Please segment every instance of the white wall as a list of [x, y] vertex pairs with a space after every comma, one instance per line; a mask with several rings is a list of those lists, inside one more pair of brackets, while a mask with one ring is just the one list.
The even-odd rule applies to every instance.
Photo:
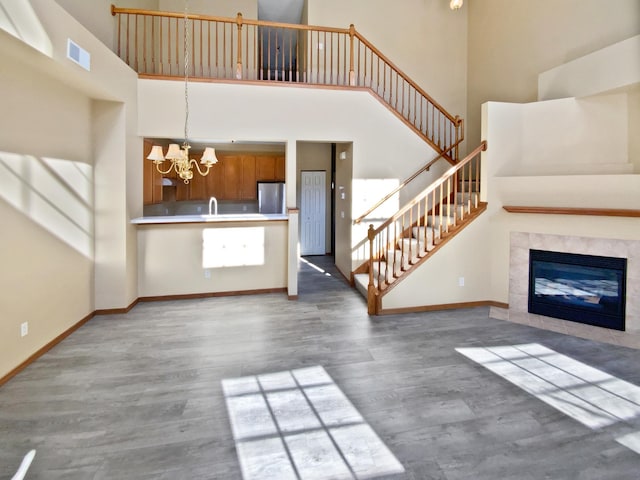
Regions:
[[[11, 288], [3, 289], [0, 304], [9, 306], [20, 301], [20, 313], [0, 314], [0, 329], [7, 329], [11, 342], [22, 319], [33, 323], [29, 336], [7, 348], [0, 348], [0, 375], [5, 374], [67, 329], [97, 309], [124, 308], [137, 298], [135, 229], [128, 221], [142, 212], [142, 140], [137, 136], [136, 83], [137, 75], [127, 67], [103, 44], [53, 0], [34, 0], [19, 2], [1, 0], [0, 31], [0, 57], [7, 68], [0, 72], [5, 108], [12, 108], [11, 115], [5, 114], [1, 120], [0, 149], [5, 156], [19, 155], [9, 164], [20, 169], [4, 179], [15, 183], [4, 190], [3, 217], [11, 234], [4, 237], [7, 246], [1, 253], [14, 256], [6, 260], [1, 281], [11, 281]], [[67, 38], [72, 38], [91, 54], [91, 71], [86, 71], [66, 58]]]
[[637, 133], [640, 132], [640, 86], [638, 86], [634, 89], [629, 91], [628, 96], [628, 105], [627, 109], [628, 113], [628, 142], [629, 161], [634, 165], [635, 173], [640, 173], [640, 134]]
[[[0, 49], [0, 63], [12, 66], [0, 70], [0, 90], [11, 94], [3, 94], [4, 114], [0, 116], [0, 217], [3, 221], [0, 238], [0, 378], [10, 371], [51, 340], [93, 311], [93, 172], [89, 128], [91, 121], [90, 99], [6, 55], [5, 49]], [[29, 335], [20, 337], [20, 325], [28, 321]], [[0, 31], [0, 45], [15, 41]]]
[[[624, 173], [632, 170], [632, 166], [628, 162], [628, 127], [627, 98], [626, 94], [611, 95], [578, 99], [572, 98], [517, 105], [507, 111], [517, 112], [518, 121], [513, 122], [521, 128], [519, 132], [510, 131], [510, 138], [519, 137], [518, 150], [514, 158], [502, 165], [502, 169], [496, 173], [500, 175], [544, 175], [610, 173]], [[506, 128], [513, 129], [515, 125], [509, 124]], [[512, 149], [513, 145], [506, 147]]]
[[117, 1], [109, 0], [93, 0], [89, 1], [67, 0], [54, 0], [61, 6], [96, 37], [108, 47], [113, 49], [115, 36], [115, 17], [111, 15], [111, 5], [122, 8], [131, 8], [149, 10], [158, 10], [158, 0], [121, 0]]
[[[160, 225], [138, 226], [138, 272], [140, 297], [147, 297], [215, 292], [242, 292], [267, 289], [281, 289], [287, 287], [287, 249], [288, 221], [272, 221], [268, 222], [242, 222], [204, 225], [200, 224]], [[246, 228], [264, 228], [264, 264], [260, 265], [211, 268], [206, 272], [203, 266], [203, 230], [208, 229], [224, 230], [232, 228], [241, 229]], [[237, 242], [243, 241], [241, 230]], [[181, 255], [174, 255], [177, 250]], [[167, 245], [173, 246], [168, 250]]]
[[481, 105], [488, 101], [511, 102], [531, 102], [537, 100], [538, 74], [600, 49], [629, 38], [640, 33], [640, 0], [562, 0], [482, 0], [465, 2], [464, 8], [468, 9], [468, 108], [467, 118], [468, 138], [473, 146], [480, 142]]
[[[189, 0], [188, 9], [190, 13], [196, 13], [200, 14], [235, 18], [238, 13], [242, 13], [243, 17], [250, 19], [258, 19], [258, 11], [257, 0], [236, 0], [232, 1], [224, 0]], [[159, 9], [163, 11], [180, 12], [184, 12], [184, 0], [158, 0], [159, 4]]]
[[541, 73], [538, 79], [538, 99], [543, 100], [570, 97], [580, 97], [604, 93], [638, 84], [640, 83], [640, 34], [633, 37], [614, 44]]

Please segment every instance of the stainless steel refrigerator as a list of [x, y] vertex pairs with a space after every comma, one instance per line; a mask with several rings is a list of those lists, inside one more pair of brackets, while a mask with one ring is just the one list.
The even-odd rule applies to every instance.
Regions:
[[285, 182], [257, 182], [258, 204], [258, 209], [259, 213], [270, 214], [284, 214], [285, 212], [286, 201], [285, 192]]

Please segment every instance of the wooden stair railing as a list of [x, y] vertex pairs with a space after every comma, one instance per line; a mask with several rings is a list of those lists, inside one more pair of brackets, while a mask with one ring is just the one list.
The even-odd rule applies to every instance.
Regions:
[[185, 77], [183, 42], [186, 26], [190, 41], [189, 77], [193, 79], [209, 79], [291, 83], [366, 88], [439, 153], [453, 165], [458, 159], [458, 146], [464, 138], [463, 121], [449, 113], [357, 31], [353, 25], [346, 29], [281, 23], [246, 19], [239, 13], [236, 18], [190, 14], [186, 16], [182, 13], [120, 8], [112, 5], [111, 12], [116, 17], [117, 31], [116, 54], [143, 77]]
[[[361, 223], [364, 219], [396, 194], [406, 187], [422, 173], [428, 171], [435, 163], [444, 158], [446, 152], [441, 153], [431, 160], [425, 165], [421, 167], [415, 172], [402, 182], [395, 188], [357, 218], [352, 222], [355, 224]], [[450, 150], [457, 146], [459, 142], [448, 148]]]
[[392, 216], [378, 227], [369, 226], [368, 237], [369, 242], [367, 300], [369, 314], [375, 315], [381, 311], [381, 299], [389, 291], [407, 274], [429, 257], [474, 218], [486, 208], [486, 203], [480, 202], [480, 153], [487, 148], [486, 142], [483, 142], [464, 159], [450, 169]]

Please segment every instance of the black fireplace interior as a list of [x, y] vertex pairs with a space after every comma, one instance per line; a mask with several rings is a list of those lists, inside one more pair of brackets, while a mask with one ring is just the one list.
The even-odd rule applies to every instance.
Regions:
[[536, 250], [531, 249], [530, 253], [529, 266], [529, 290], [528, 311], [531, 313], [624, 331], [625, 325], [626, 258], [596, 256]]

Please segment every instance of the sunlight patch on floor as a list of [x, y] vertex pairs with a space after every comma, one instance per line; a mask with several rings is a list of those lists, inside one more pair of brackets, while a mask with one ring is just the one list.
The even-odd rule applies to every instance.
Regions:
[[561, 354], [539, 344], [533, 344], [472, 348], [456, 348], [458, 352], [483, 366], [555, 408], [592, 429], [602, 428], [618, 422], [640, 418], [640, 387], [627, 382]]
[[254, 376], [250, 376], [223, 380], [222, 385], [244, 480], [295, 479], [371, 479], [405, 472], [403, 467], [321, 366]]
[[640, 432], [635, 432], [616, 438], [616, 441], [621, 444], [639, 454], [640, 454]]
[[304, 258], [300, 257], [300, 261], [317, 271], [324, 274], [326, 276], [332, 276], [331, 274], [325, 271], [325, 270], [309, 261]]

